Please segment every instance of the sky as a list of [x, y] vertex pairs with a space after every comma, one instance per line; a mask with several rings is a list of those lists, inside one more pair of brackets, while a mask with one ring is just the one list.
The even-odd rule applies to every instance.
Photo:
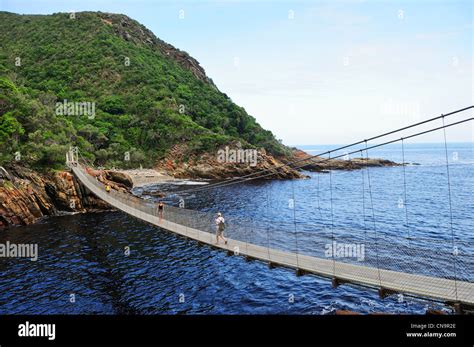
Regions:
[[[230, 1], [79, 0], [56, 1], [52, 0], [18, 1], [0, 0], [0, 10], [24, 14], [49, 14], [57, 12], [101, 11], [125, 14], [145, 25], [158, 37], [195, 57], [219, 89], [254, 117], [265, 128], [270, 130], [287, 145], [336, 144], [348, 143], [468, 106], [473, 105], [473, 49], [473, 4], [472, 0], [366, 1]], [[474, 142], [474, 122], [447, 129], [448, 141]], [[441, 131], [415, 139], [419, 142], [439, 142], [444, 138]], [[447, 124], [473, 115], [474, 111], [469, 111], [445, 120]]]

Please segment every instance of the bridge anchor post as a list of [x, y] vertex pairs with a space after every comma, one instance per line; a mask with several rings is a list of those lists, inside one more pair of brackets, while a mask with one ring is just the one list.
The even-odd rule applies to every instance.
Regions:
[[295, 272], [296, 276], [299, 277], [300, 277], [306, 274], [306, 273], [303, 269], [297, 268]]
[[457, 302], [458, 303], [454, 303], [453, 306], [455, 313], [461, 315], [459, 314], [463, 314], [462, 305], [461, 303]]
[[340, 285], [345, 283], [349, 283], [349, 281], [343, 280], [339, 278], [335, 277], [333, 279], [332, 277], [331, 283], [333, 288], [337, 288]]
[[342, 281], [339, 279], [335, 277], [334, 278], [333, 277], [331, 281], [332, 287], [333, 288], [337, 288], [341, 283], [342, 285]]
[[397, 291], [382, 287], [380, 289], [379, 287], [378, 293], [380, 298], [383, 299], [388, 296], [394, 294], [398, 293]]

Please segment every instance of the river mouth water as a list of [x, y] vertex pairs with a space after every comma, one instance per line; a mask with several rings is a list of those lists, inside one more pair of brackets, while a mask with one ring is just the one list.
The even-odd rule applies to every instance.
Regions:
[[[294, 271], [282, 268], [269, 269], [266, 263], [257, 261], [247, 262], [241, 257], [229, 257], [223, 252], [142, 222], [117, 211], [63, 216], [43, 220], [38, 224], [10, 229], [0, 234], [0, 243], [38, 244], [38, 261], [16, 258], [0, 258], [0, 314], [317, 314], [331, 314], [338, 309], [369, 313], [376, 312], [424, 314], [428, 307], [451, 312], [450, 308], [440, 303], [398, 295], [380, 299], [376, 290], [344, 284], [333, 290], [330, 280], [313, 276], [295, 276]], [[413, 145], [407, 147], [407, 160], [421, 165], [406, 167], [408, 214], [410, 229], [405, 226], [405, 209], [398, 207], [399, 196], [403, 196], [401, 167], [371, 169], [374, 212], [379, 240], [385, 240], [380, 251], [388, 259], [384, 266], [391, 267], [390, 259], [397, 258], [400, 266], [435, 275], [451, 277], [449, 213], [444, 182], [446, 168], [442, 164], [442, 149]], [[326, 243], [313, 241], [326, 239], [331, 212], [329, 201], [329, 174], [311, 174], [312, 179], [293, 181], [266, 181], [226, 187], [213, 192], [180, 195], [178, 191], [190, 187], [168, 186], [158, 188], [174, 191], [186, 201], [186, 208], [215, 212], [220, 211], [230, 219], [255, 220], [263, 225], [271, 225], [272, 247], [292, 249], [295, 241], [293, 211], [296, 216], [296, 229], [300, 234], [300, 251], [324, 257]], [[460, 254], [456, 278], [473, 281], [473, 261], [474, 158], [471, 145], [453, 144], [449, 150], [458, 152], [459, 160], [451, 165], [453, 227]], [[373, 223], [367, 199], [364, 225], [361, 189], [362, 175], [360, 171], [333, 171], [332, 178], [334, 228], [342, 236], [349, 235], [352, 242], [365, 245], [365, 258], [370, 262], [373, 232], [367, 225]], [[390, 160], [399, 161], [397, 148], [388, 149], [378, 155]], [[148, 186], [141, 194], [146, 199], [157, 199], [145, 193], [158, 187]], [[266, 235], [256, 232], [250, 236], [260, 243]], [[287, 207], [295, 188], [294, 211]], [[174, 196], [168, 203], [178, 204]], [[410, 231], [411, 241], [406, 240]]]

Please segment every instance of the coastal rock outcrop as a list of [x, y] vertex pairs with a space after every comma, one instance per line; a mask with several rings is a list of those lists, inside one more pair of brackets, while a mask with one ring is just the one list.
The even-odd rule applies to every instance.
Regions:
[[[235, 157], [219, 158], [218, 152], [214, 153], [207, 153], [199, 155], [190, 154], [186, 147], [182, 145], [175, 145], [166, 157], [157, 163], [155, 169], [163, 171], [176, 178], [205, 179], [216, 179], [216, 180], [242, 176], [266, 170], [261, 177], [265, 179], [279, 179], [306, 178], [307, 176], [297, 170], [284, 165], [282, 161], [266, 153], [265, 149], [252, 149], [253, 160], [244, 160], [236, 155]], [[236, 151], [242, 150], [239, 142], [228, 146]], [[275, 172], [273, 175], [267, 175], [271, 172]]]
[[134, 188], [133, 187], [133, 183], [132, 178], [128, 175], [122, 172], [107, 170], [105, 173], [105, 178], [110, 181], [120, 184], [124, 187], [128, 189]]
[[[371, 158], [365, 159], [361, 158], [335, 159], [330, 159], [322, 157], [313, 157], [302, 150], [294, 149], [293, 152], [293, 157], [290, 161], [298, 161], [296, 165], [299, 169], [315, 172], [323, 172], [329, 170], [354, 170], [361, 169], [365, 167], [384, 167], [397, 166], [402, 165], [386, 159]], [[283, 159], [284, 162], [289, 162], [287, 159]], [[307, 160], [303, 159], [307, 158]]]
[[[25, 225], [33, 223], [45, 216], [54, 216], [69, 213], [107, 210], [111, 207], [91, 193], [68, 171], [62, 171], [51, 173], [42, 173], [17, 165], [14, 165], [0, 169], [0, 230], [12, 225]], [[109, 173], [109, 179], [118, 179], [118, 182], [104, 180], [104, 183], [109, 183], [113, 189], [127, 190], [126, 185], [131, 179], [124, 174], [117, 175]]]
[[[368, 167], [396, 166], [401, 165], [384, 159], [371, 158], [367, 159], [355, 158], [348, 160], [334, 159], [328, 160], [327, 158], [317, 157], [314, 158], [309, 154], [301, 150], [293, 149], [292, 155], [283, 157], [274, 157], [266, 153], [265, 149], [261, 148], [256, 151], [255, 160], [252, 164], [247, 161], [228, 160], [220, 161], [217, 153], [206, 153], [198, 156], [190, 154], [186, 147], [182, 145], [177, 145], [168, 153], [167, 157], [158, 162], [155, 168], [166, 172], [170, 175], [176, 178], [205, 179], [224, 179], [256, 173], [263, 170], [268, 170], [261, 174], [263, 179], [280, 179], [307, 178], [303, 171], [324, 172], [328, 170], [353, 170]], [[233, 143], [226, 147], [238, 149], [241, 148], [240, 143]], [[291, 164], [294, 160], [298, 163]]]

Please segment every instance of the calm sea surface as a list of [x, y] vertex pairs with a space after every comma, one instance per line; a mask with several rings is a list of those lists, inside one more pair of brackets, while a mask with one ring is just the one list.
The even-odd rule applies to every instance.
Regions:
[[[270, 269], [260, 261], [246, 262], [242, 257], [228, 257], [225, 253], [143, 223], [120, 212], [104, 212], [48, 218], [35, 225], [13, 228], [0, 234], [0, 243], [38, 243], [39, 259], [35, 262], [26, 259], [0, 258], [0, 314], [328, 314], [339, 308], [364, 312], [424, 313], [427, 306], [450, 310], [441, 304], [414, 298], [395, 295], [381, 300], [375, 290], [345, 284], [333, 289], [329, 280], [312, 276], [296, 277], [293, 271], [280, 268]], [[172, 193], [166, 202], [176, 205], [180, 197], [184, 199], [187, 208], [215, 213], [220, 210], [227, 219], [229, 236], [272, 247], [323, 257], [331, 241], [364, 246], [363, 259], [341, 258], [345, 262], [369, 266], [378, 266], [395, 270], [474, 282], [474, 147], [471, 143], [450, 143], [448, 147], [451, 199], [449, 195], [444, 144], [405, 144], [405, 176], [403, 167], [389, 167], [319, 174], [308, 173], [312, 179], [287, 181], [267, 181], [251, 182], [193, 194], [178, 191], [196, 186], [186, 185], [149, 186], [134, 192], [144, 198], [154, 200], [148, 193], [158, 190], [166, 190]], [[401, 145], [397, 144], [370, 151], [368, 155], [402, 162]], [[302, 146], [309, 152], [315, 154], [335, 146]], [[129, 255], [124, 254], [126, 246], [131, 250]], [[70, 302], [71, 294], [75, 295], [75, 302]]]

